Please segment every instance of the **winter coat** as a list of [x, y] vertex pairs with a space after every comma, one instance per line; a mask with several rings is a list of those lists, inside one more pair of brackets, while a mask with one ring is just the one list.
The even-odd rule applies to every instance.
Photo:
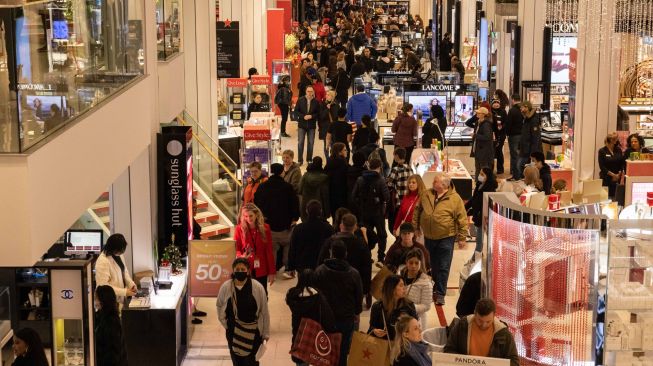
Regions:
[[492, 123], [490, 120], [486, 119], [481, 121], [477, 128], [474, 138], [474, 143], [473, 147], [474, 155], [476, 161], [487, 162], [492, 162], [494, 159], [494, 153], [495, 151], [493, 138]]
[[397, 238], [395, 242], [390, 247], [387, 251], [384, 263], [391, 271], [396, 272], [401, 266], [405, 264], [405, 256], [407, 252], [413, 249], [419, 249], [423, 255], [426, 268], [427, 271], [430, 271], [430, 256], [429, 252], [424, 245], [418, 242], [413, 238], [413, 247], [405, 247], [401, 245], [401, 238]]
[[436, 202], [436, 194], [433, 189], [425, 190], [421, 196], [413, 215], [413, 226], [417, 229], [422, 230], [426, 239], [436, 240], [451, 237], [455, 237], [457, 241], [463, 241], [467, 239], [468, 229], [467, 216], [463, 201], [452, 187]]
[[543, 187], [543, 191], [546, 195], [550, 195], [551, 194], [552, 186], [552, 180], [551, 169], [549, 165], [545, 162], [544, 162], [542, 167], [543, 168], [539, 169], [540, 178], [542, 181]]
[[95, 322], [95, 342], [97, 360], [96, 365], [101, 366], [128, 366], [124, 334], [123, 333], [120, 318], [118, 314], [108, 314], [101, 310], [97, 312]]
[[[269, 225], [265, 223], [265, 241], [259, 230], [251, 230], [255, 233], [251, 236], [248, 229], [248, 233], [243, 233], [243, 229], [242, 225], [236, 225], [235, 230], [234, 238], [236, 249], [236, 257], [246, 257], [249, 261], [253, 277], [261, 277], [276, 273], [276, 267], [273, 253], [271, 231]], [[255, 269], [254, 264], [255, 260], [259, 261], [260, 267]]]
[[362, 239], [351, 233], [344, 232], [340, 232], [335, 234], [330, 238], [325, 241], [320, 251], [317, 263], [322, 264], [329, 256], [330, 249], [334, 241], [341, 240], [347, 248], [347, 261], [352, 267], [358, 271], [362, 282], [362, 289], [364, 294], [369, 292], [371, 281], [371, 267], [372, 265], [371, 252], [369, 248]]
[[[335, 331], [335, 320], [333, 312], [325, 296], [312, 287], [307, 287], [300, 293], [293, 293], [294, 289], [290, 289], [286, 296], [286, 303], [290, 308], [292, 320], [292, 343], [294, 344], [296, 335], [303, 318], [311, 319], [319, 323], [326, 332], [330, 333]], [[293, 361], [298, 362], [302, 361], [292, 356]]]
[[252, 177], [247, 178], [245, 185], [243, 189], [243, 204], [249, 203], [254, 201], [254, 197], [256, 192], [261, 184], [267, 181], [267, 177], [262, 175], [259, 179], [255, 181]]
[[280, 84], [276, 93], [274, 101], [276, 105], [291, 105], [292, 101], [293, 92], [292, 91], [286, 84]]
[[[308, 108], [308, 103], [306, 97], [300, 97], [295, 105], [294, 113], [295, 112], [298, 123], [298, 127], [306, 130], [315, 129], [316, 127], [317, 120], [319, 116], [320, 107], [319, 103], [316, 98], [313, 98], [310, 103], [310, 108]], [[311, 118], [307, 120], [304, 117], [309, 114]]]
[[300, 166], [296, 163], [294, 161], [287, 171], [284, 171], [281, 175], [286, 182], [290, 184], [293, 188], [296, 194], [300, 193], [299, 192], [299, 188], [302, 175]]
[[456, 315], [460, 318], [474, 314], [475, 306], [481, 295], [481, 272], [477, 272], [470, 275], [465, 281], [460, 293], [456, 306]]
[[[410, 285], [406, 284], [406, 298], [414, 304], [418, 317], [423, 329], [427, 329], [427, 321], [428, 313], [433, 301], [433, 284], [430, 277], [426, 273], [420, 272], [419, 277]], [[405, 284], [407, 279], [405, 272], [402, 274]]]
[[494, 107], [491, 111], [493, 120], [492, 128], [495, 135], [496, 142], [505, 141], [506, 135], [506, 130], [505, 125], [508, 119], [507, 114], [503, 108], [494, 109]]
[[335, 212], [336, 209], [342, 207], [347, 207], [348, 196], [347, 185], [347, 174], [349, 166], [345, 158], [339, 157], [331, 158], [326, 165], [325, 170], [329, 178], [329, 206], [331, 210]]
[[521, 134], [524, 118], [520, 110], [520, 104], [515, 104], [510, 108], [506, 119], [504, 123], [504, 129], [508, 137], [509, 136], [516, 136]]
[[370, 141], [370, 137], [373, 133], [372, 129], [366, 127], [362, 127], [357, 128], [354, 134], [352, 142], [352, 150], [355, 152], [371, 142], [376, 142], [374, 141]]
[[351, 81], [345, 70], [339, 70], [337, 74], [331, 84], [331, 85], [336, 92], [338, 100], [347, 100], [348, 95], [348, 91], [351, 86]]
[[520, 151], [520, 157], [524, 158], [528, 158], [532, 152], [542, 152], [541, 131], [540, 119], [537, 113], [533, 111], [533, 115], [525, 118], [522, 126], [520, 143], [519, 147]]
[[328, 222], [320, 218], [310, 218], [306, 221], [301, 223], [294, 227], [290, 239], [290, 246], [288, 258], [288, 270], [300, 270], [309, 268], [314, 270], [318, 265], [318, 259], [322, 248], [325, 241], [333, 235], [333, 228]]
[[[257, 324], [257, 328], [261, 337], [268, 340], [270, 333], [270, 317], [267, 299], [267, 295], [263, 286], [256, 280], [250, 278], [243, 289], [251, 285], [251, 295], [254, 299], [257, 306], [256, 314], [253, 314]], [[227, 309], [232, 302], [231, 299], [234, 295], [234, 287], [233, 280], [229, 279], [223, 283], [219, 290], [216, 302], [216, 306], [218, 315], [218, 319], [222, 326], [229, 332], [233, 326], [234, 317], [232, 308], [228, 313]]]
[[417, 136], [418, 128], [418, 124], [416, 120], [412, 116], [406, 115], [397, 116], [393, 122], [391, 130], [394, 133], [393, 142], [396, 147], [401, 147], [406, 148], [415, 146], [415, 139]]
[[316, 269], [315, 274], [317, 288], [326, 298], [334, 314], [335, 322], [349, 322], [353, 324], [357, 317], [362, 311], [362, 300], [363, 296], [361, 279], [359, 274], [346, 260], [334, 259], [328, 259]]
[[338, 112], [340, 108], [337, 102], [333, 101], [329, 106], [325, 103], [321, 104], [321, 108], [318, 127], [319, 127], [319, 139], [324, 140], [326, 139], [328, 129], [331, 123], [337, 121]]
[[300, 209], [300, 216], [304, 222], [307, 218], [306, 207], [308, 202], [313, 199], [320, 201], [322, 205], [322, 211], [326, 217], [330, 213], [329, 204], [329, 177], [323, 170], [308, 170], [303, 176], [300, 183], [299, 193], [301, 198]]
[[[381, 175], [375, 171], [368, 170], [363, 172], [356, 182], [352, 192], [353, 201], [362, 217], [373, 217], [376, 215], [384, 216], [386, 207], [390, 200], [390, 193], [385, 181]], [[369, 191], [371, 190], [376, 192], [376, 196], [372, 200], [366, 199], [370, 196]]]
[[363, 75], [366, 71], [366, 67], [364, 63], [359, 61], [353, 64], [350, 71], [350, 79], [354, 80], [354, 79]]
[[[389, 314], [384, 314], [384, 308], [381, 300], [376, 301], [372, 306], [370, 312], [370, 326], [368, 332], [369, 333], [374, 329], [382, 329], [387, 331], [390, 341], [394, 340], [395, 334], [395, 325], [400, 316], [405, 314], [414, 317], [415, 319], [419, 319], [415, 306], [412, 302], [402, 299], [394, 310]], [[385, 316], [385, 322], [383, 321]]]
[[348, 100], [347, 105], [347, 109], [346, 120], [356, 122], [357, 126], [361, 125], [362, 116], [367, 115], [374, 119], [376, 118], [377, 106], [374, 100], [368, 95], [364, 93], [359, 93], [354, 95]]
[[292, 222], [299, 220], [299, 202], [298, 197], [291, 184], [287, 183], [281, 176], [276, 175], [272, 175], [266, 182], [261, 185], [255, 194], [254, 202], [261, 210], [265, 217], [265, 221], [269, 224], [272, 231], [279, 232], [290, 229]]
[[483, 197], [484, 193], [489, 192], [494, 192], [498, 189], [498, 185], [495, 180], [494, 182], [486, 182], [483, 184], [477, 182], [471, 199], [465, 204], [465, 208], [469, 216], [471, 216], [475, 226], [480, 227], [482, 222], [483, 201]]
[[[510, 366], [520, 366], [519, 357], [513, 337], [506, 324], [495, 317], [494, 322], [494, 337], [487, 357], [510, 359]], [[470, 339], [470, 325], [473, 320], [474, 314], [461, 319], [454, 325], [450, 331], [444, 351], [446, 353], [460, 354], [464, 355], [468, 354], [468, 350]]]
[[316, 98], [319, 103], [324, 103], [324, 102], [326, 98], [326, 91], [325, 87], [323, 83], [319, 81], [318, 81], [313, 84], [313, 88], [315, 92], [315, 100]]

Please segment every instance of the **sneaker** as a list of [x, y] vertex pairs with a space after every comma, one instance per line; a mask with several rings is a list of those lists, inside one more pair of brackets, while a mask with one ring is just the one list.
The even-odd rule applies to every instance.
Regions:
[[445, 305], [445, 297], [442, 295], [436, 295], [436, 299], [435, 303], [436, 305], [441, 306]]
[[195, 318], [190, 322], [193, 324], [201, 324], [204, 322], [201, 319]]
[[194, 311], [192, 314], [192, 315], [196, 317], [203, 317], [207, 315], [207, 313], [203, 311], [199, 310]]
[[295, 274], [294, 271], [287, 271], [282, 274], [282, 277], [287, 280], [295, 278]]

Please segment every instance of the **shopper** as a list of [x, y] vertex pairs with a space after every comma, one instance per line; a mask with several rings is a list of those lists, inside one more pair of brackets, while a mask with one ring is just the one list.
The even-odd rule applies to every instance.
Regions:
[[[344, 116], [345, 112], [340, 110], [340, 108], [335, 99], [336, 94], [333, 90], [329, 90], [327, 93], [325, 102], [321, 106], [319, 122], [319, 138], [324, 142], [324, 155], [327, 159], [329, 155], [329, 149], [334, 142], [332, 138], [331, 144], [328, 141], [328, 133], [332, 125], [336, 123], [339, 119], [339, 114], [343, 115], [342, 119], [344, 122]], [[351, 126], [347, 124], [350, 130]], [[334, 141], [337, 142], [343, 142], [341, 141]]]
[[393, 141], [395, 147], [403, 147], [406, 151], [405, 161], [410, 161], [411, 155], [416, 143], [418, 128], [418, 124], [413, 115], [413, 105], [405, 102], [402, 108], [402, 112], [393, 122], [391, 129], [394, 134]]
[[473, 314], [476, 304], [481, 297], [481, 282], [482, 284], [481, 272], [480, 271], [470, 275], [465, 281], [462, 288], [461, 287], [459, 298], [456, 305], [456, 314], [460, 319]]
[[247, 117], [248, 121], [251, 117], [251, 114], [255, 112], [268, 112], [268, 111], [265, 105], [263, 104], [262, 99], [262, 95], [258, 93], [254, 93], [252, 102], [249, 105], [247, 111]]
[[302, 175], [301, 169], [299, 165], [293, 161], [294, 159], [294, 150], [285, 150], [282, 154], [282, 160], [284, 169], [281, 176], [284, 180], [292, 186], [296, 194], [298, 194]]
[[496, 98], [492, 100], [491, 109], [493, 124], [492, 124], [495, 140], [494, 138], [495, 157], [497, 161], [497, 167], [496, 165], [497, 174], [504, 174], [504, 158], [503, 149], [506, 138], [506, 132], [504, 124], [506, 123], [507, 118], [507, 114], [504, 108], [503, 108], [499, 99]]
[[379, 238], [378, 261], [383, 262], [385, 256], [386, 244], [385, 211], [390, 199], [390, 194], [387, 186], [381, 174], [382, 170], [382, 163], [380, 159], [374, 158], [368, 161], [369, 170], [363, 172], [361, 176], [357, 181], [353, 189], [352, 194], [353, 201], [357, 208], [360, 222], [366, 227], [368, 231], [374, 231]]
[[344, 143], [338, 142], [333, 145], [330, 158], [325, 167], [325, 171], [329, 178], [329, 206], [331, 209], [331, 215], [334, 216], [336, 209], [340, 207], [346, 207], [348, 199], [347, 182], [347, 174], [349, 165], [347, 162], [347, 150]]
[[307, 138], [308, 142], [306, 160], [308, 162], [312, 160], [315, 135], [316, 123], [319, 116], [319, 104], [315, 97], [315, 92], [312, 86], [308, 86], [306, 89], [306, 95], [299, 98], [295, 106], [295, 112], [298, 123], [298, 146], [299, 164], [303, 166], [304, 160], [304, 147], [305, 141]]
[[398, 237], [393, 245], [391, 245], [387, 252], [384, 264], [393, 272], [397, 272], [406, 262], [406, 254], [413, 249], [417, 249], [422, 251], [425, 262], [425, 268], [426, 272], [430, 272], [430, 256], [425, 246], [416, 240], [414, 226], [408, 222], [401, 225], [398, 231]]
[[405, 255], [404, 263], [405, 267], [401, 272], [401, 276], [404, 282], [407, 287], [406, 292], [406, 298], [414, 304], [420, 322], [423, 329], [427, 329], [427, 320], [428, 312], [433, 302], [432, 298], [433, 286], [430, 276], [426, 273], [428, 269], [426, 268], [425, 264], [428, 259], [425, 255], [426, 250], [422, 251], [423, 247], [410, 249]]
[[508, 180], [517, 180], [521, 179], [522, 173], [519, 163], [519, 146], [521, 139], [521, 132], [524, 118], [521, 112], [521, 97], [517, 94], [512, 95], [512, 105], [508, 113], [505, 125], [504, 126], [508, 140], [510, 155], [510, 164], [511, 178]]
[[355, 55], [354, 58], [355, 61], [351, 67], [350, 72], [350, 78], [354, 83], [357, 77], [358, 78], [359, 78], [363, 76], [366, 72], [366, 68], [365, 64], [362, 59], [362, 55]]
[[361, 119], [361, 126], [357, 128], [352, 140], [352, 149], [354, 152], [358, 151], [371, 142], [371, 136], [376, 133], [373, 129], [372, 121], [370, 115], [364, 115]]
[[33, 328], [22, 328], [14, 333], [12, 348], [15, 358], [11, 366], [47, 366], [49, 365], [42, 342], [38, 333]]
[[330, 150], [334, 144], [341, 143], [345, 149], [345, 161], [348, 162], [350, 153], [350, 144], [353, 139], [352, 134], [353, 136], [352, 126], [347, 122], [345, 117], [346, 111], [342, 109], [338, 111], [338, 118], [334, 123], [330, 125], [327, 131], [325, 146]]
[[234, 239], [236, 248], [236, 256], [239, 258], [245, 258], [249, 263], [248, 270], [251, 269], [253, 278], [260, 283], [267, 294], [268, 281], [271, 286], [275, 282], [276, 269], [273, 251], [272, 236], [270, 226], [264, 222], [264, 218], [260, 209], [253, 203], [247, 203], [241, 209], [240, 224], [235, 227]]
[[[266, 224], [270, 226], [274, 258], [275, 256], [276, 270], [280, 269], [279, 262], [287, 267], [288, 259], [288, 253], [290, 245], [290, 235], [291, 229], [299, 219], [299, 202], [298, 197], [292, 186], [281, 177], [284, 168], [282, 164], [275, 163], [270, 166], [272, 174], [268, 180], [260, 186], [255, 195], [254, 202], [264, 215]], [[281, 249], [282, 257], [281, 262], [276, 258]], [[285, 273], [286, 278], [292, 278], [291, 274]]]
[[346, 109], [348, 101], [348, 97], [349, 91], [351, 85], [351, 81], [346, 70], [346, 66], [340, 64], [336, 75], [332, 81], [331, 86], [336, 92], [336, 99], [339, 104], [341, 109]]
[[[286, 295], [286, 303], [290, 309], [292, 318], [292, 344], [294, 344], [302, 319], [310, 319], [319, 323], [323, 330], [330, 333], [335, 331], [335, 320], [333, 312], [325, 296], [317, 290], [316, 280], [316, 276], [313, 270], [309, 269], [305, 269], [299, 273], [297, 285], [289, 289]], [[308, 360], [302, 360], [292, 357], [297, 366], [309, 366]]]
[[369, 48], [365, 48], [362, 53], [361, 60], [361, 61], [365, 66], [365, 71], [368, 73], [375, 71], [376, 67], [376, 61], [372, 58], [371, 51]]
[[259, 366], [259, 361], [255, 357], [261, 345], [269, 340], [270, 334], [270, 318], [267, 300], [267, 293], [259, 281], [252, 281], [251, 262], [245, 258], [236, 258], [232, 265], [232, 278], [223, 283], [219, 291], [216, 304], [219, 321], [226, 331], [226, 337], [232, 362], [236, 366]]
[[381, 175], [385, 178], [390, 172], [390, 166], [387, 160], [385, 149], [381, 146], [381, 138], [377, 132], [373, 130], [370, 134], [370, 142], [358, 151], [363, 153], [368, 162], [369, 167], [369, 161], [373, 159], [377, 159], [381, 160], [382, 164]]
[[54, 103], [50, 105], [50, 116], [45, 120], [44, 125], [44, 133], [50, 132], [56, 129], [56, 127], [63, 123], [64, 119], [65, 119], [62, 112], [60, 107]]
[[116, 295], [112, 287], [107, 285], [97, 286], [95, 293], [95, 300], [94, 302], [96, 311], [95, 318], [95, 342], [96, 366], [128, 366], [124, 334], [123, 334]]
[[552, 185], [552, 179], [551, 170], [550, 166], [546, 163], [544, 154], [540, 151], [536, 151], [531, 153], [531, 165], [535, 166], [539, 171], [539, 176], [542, 181], [542, 188], [543, 192], [547, 195], [551, 195]]
[[520, 362], [514, 339], [506, 324], [495, 318], [496, 305], [492, 299], [486, 298], [482, 298], [476, 303], [474, 314], [461, 319], [453, 326], [449, 334], [447, 343], [444, 349], [444, 353], [450, 353], [484, 357], [491, 357], [496, 358], [509, 359], [511, 366], [519, 366]]
[[118, 232], [108, 237], [103, 249], [101, 253], [98, 257], [95, 264], [95, 278], [96, 286], [100, 286], [107, 285], [112, 287], [120, 304], [122, 304], [125, 298], [136, 295], [137, 287], [131, 277], [123, 256], [127, 247], [127, 242], [124, 236]]
[[432, 361], [430, 355], [429, 345], [423, 341], [422, 334], [422, 328], [419, 321], [408, 315], [401, 315], [397, 321], [395, 328], [396, 336], [391, 348], [391, 360], [393, 366], [432, 366]]
[[421, 195], [426, 189], [422, 179], [418, 174], [412, 174], [407, 181], [407, 192], [401, 200], [392, 228], [392, 233], [397, 233], [401, 224], [406, 223], [413, 223], [413, 214], [417, 204]]
[[393, 157], [395, 165], [392, 169], [386, 180], [391, 196], [390, 202], [393, 203], [387, 207], [388, 225], [389, 229], [393, 229], [395, 221], [401, 202], [406, 194], [408, 193], [408, 179], [413, 174], [413, 170], [407, 162], [407, 153], [405, 149], [401, 147], [394, 148]]
[[376, 68], [378, 73], [387, 73], [392, 70], [394, 69], [395, 64], [394, 55], [386, 50], [383, 50], [381, 56], [377, 62], [377, 64]]
[[316, 100], [320, 103], [324, 103], [326, 99], [326, 90], [319, 73], [315, 73], [312, 77], [312, 85], [315, 92], [315, 96]]
[[447, 122], [446, 118], [445, 111], [438, 103], [438, 99], [434, 99], [436, 104], [430, 106], [430, 117], [424, 124], [422, 128], [423, 135], [422, 136], [422, 148], [430, 149], [435, 142], [434, 140], [441, 142], [441, 149], [444, 149], [445, 145], [445, 138], [444, 134], [446, 133]]
[[300, 271], [304, 269], [315, 269], [318, 265], [318, 258], [324, 242], [333, 235], [334, 231], [331, 225], [325, 220], [323, 216], [321, 203], [317, 200], [311, 200], [307, 205], [306, 209], [307, 213], [307, 220], [300, 223], [292, 230], [290, 241], [290, 248], [288, 260], [288, 268], [292, 271]]
[[[639, 133], [635, 133], [628, 136], [627, 143], [627, 147], [623, 155], [624, 161], [630, 158], [631, 153], [650, 153], [650, 150], [644, 146], [645, 143], [643, 137], [638, 134]], [[625, 169], [625, 162], [624, 167]]]
[[290, 107], [292, 103], [292, 99], [293, 93], [291, 89], [289, 84], [290, 80], [289, 76], [283, 76], [277, 88], [274, 101], [278, 107], [280, 111], [282, 119], [281, 120], [281, 137], [290, 137], [286, 130], [286, 126], [289, 115]]
[[352, 199], [351, 193], [355, 184], [357, 180], [362, 174], [363, 171], [367, 170], [366, 165], [366, 159], [363, 153], [359, 151], [353, 153], [352, 160], [352, 165], [348, 166], [347, 177], [347, 190], [348, 194], [347, 203], [346, 207], [350, 210], [356, 210], [355, 206]]
[[451, 60], [453, 48], [453, 44], [451, 40], [451, 34], [447, 32], [444, 34], [443, 38], [440, 43], [439, 53], [440, 63], [440, 71], [448, 72], [452, 69], [452, 65]]
[[434, 290], [434, 302], [438, 305], [444, 305], [453, 253], [454, 242], [458, 241], [459, 247], [464, 248], [468, 232], [467, 216], [463, 201], [451, 186], [451, 177], [445, 173], [436, 173], [431, 189], [425, 191], [421, 196], [413, 216], [413, 224], [416, 228], [418, 235], [423, 233], [426, 247], [429, 251], [431, 262], [431, 272], [435, 283]]
[[339, 366], [346, 366], [353, 332], [358, 328], [359, 316], [362, 311], [362, 283], [359, 273], [346, 262], [347, 250], [345, 244], [341, 241], [335, 241], [331, 244], [330, 257], [316, 269], [316, 287], [326, 298], [334, 314], [336, 331], [342, 334]]
[[371, 251], [362, 238], [356, 235], [358, 225], [356, 217], [351, 214], [345, 214], [342, 218], [338, 232], [330, 238], [326, 240], [320, 251], [320, 255], [317, 262], [320, 264], [329, 258], [329, 252], [332, 248], [334, 242], [338, 241], [342, 241], [345, 245], [347, 249], [347, 253], [346, 260], [352, 267], [358, 271], [362, 282], [362, 288], [363, 294], [368, 294], [370, 289], [371, 281]]
[[524, 178], [518, 186], [520, 190], [516, 192], [518, 196], [524, 193], [534, 192], [538, 192], [543, 190], [543, 184], [539, 174], [539, 169], [534, 166], [530, 165], [525, 167], [523, 174], [524, 174]]
[[619, 144], [618, 136], [615, 132], [607, 135], [604, 141], [605, 142], [605, 146], [598, 150], [598, 162], [600, 171], [599, 175], [603, 182], [602, 185], [608, 187], [609, 197], [613, 197], [617, 187], [623, 175], [624, 161], [620, 145]]
[[475, 162], [475, 176], [478, 177], [482, 167], [488, 167], [493, 170], [495, 148], [494, 147], [492, 125], [489, 112], [486, 107], [481, 107], [476, 110], [476, 116], [478, 120], [478, 125], [475, 132], [473, 141], [472, 152]]
[[415, 306], [411, 301], [406, 298], [406, 289], [405, 284], [401, 276], [397, 275], [389, 275], [383, 283], [381, 299], [375, 302], [372, 306], [370, 313], [370, 326], [367, 332], [379, 338], [388, 338], [391, 342], [395, 337], [395, 325], [400, 316], [405, 314], [413, 317], [418, 318]]
[[377, 107], [376, 102], [372, 98], [372, 97], [365, 93], [365, 87], [362, 85], [357, 85], [355, 94], [348, 100], [346, 108], [347, 111], [346, 116], [346, 120], [356, 122], [357, 128], [361, 125], [362, 117], [367, 114], [372, 119], [376, 119]]
[[472, 217], [472, 220], [475, 227], [476, 235], [476, 243], [475, 252], [482, 252], [483, 248], [482, 233], [482, 218], [484, 193], [496, 192], [498, 185], [496, 178], [491, 169], [487, 167], [483, 167], [478, 175], [476, 185], [472, 197], [465, 205], [465, 209], [467, 210], [467, 214]]
[[[367, 231], [367, 228], [359, 226], [357, 220], [356, 225], [356, 230], [354, 231], [354, 235], [361, 239], [371, 252], [378, 243], [378, 238], [374, 232], [375, 231]], [[348, 214], [353, 214], [356, 218], [355, 213], [344, 207], [342, 207], [337, 209], [334, 217], [332, 221], [332, 226], [335, 232], [341, 232], [341, 225], [343, 217]]]
[[256, 192], [261, 184], [267, 181], [267, 177], [263, 175], [261, 162], [253, 161], [255, 162], [250, 163], [248, 168], [249, 176], [250, 177], [246, 178], [245, 185], [243, 189], [243, 205], [254, 201], [254, 197]]
[[307, 203], [313, 199], [317, 200], [321, 203], [323, 212], [327, 219], [330, 212], [329, 207], [329, 178], [322, 168], [322, 158], [318, 156], [319, 157], [314, 157], [312, 163], [309, 164], [306, 172], [301, 179], [299, 192], [301, 200], [300, 205], [300, 214], [303, 222], [308, 218], [306, 209]]
[[519, 166], [521, 171], [523, 171], [525, 165], [530, 162], [530, 153], [537, 151], [542, 151], [540, 119], [532, 104], [528, 101], [525, 101], [520, 104], [520, 109], [524, 118], [521, 134], [519, 149], [520, 153], [520, 159]]

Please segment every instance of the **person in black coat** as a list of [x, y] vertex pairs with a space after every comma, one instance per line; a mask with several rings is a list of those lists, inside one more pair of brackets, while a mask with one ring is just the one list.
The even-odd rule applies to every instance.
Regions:
[[128, 366], [124, 336], [119, 315], [117, 299], [113, 288], [106, 285], [97, 287], [95, 292], [96, 306], [99, 308], [96, 314], [95, 329], [95, 341], [97, 366]]
[[508, 139], [510, 155], [510, 162], [511, 180], [517, 180], [521, 178], [522, 172], [519, 167], [519, 145], [521, 138], [521, 131], [523, 124], [523, 116], [520, 109], [520, 104], [521, 98], [518, 94], [512, 95], [512, 106], [509, 110], [506, 120], [504, 124], [504, 129]]
[[483, 201], [483, 195], [487, 192], [494, 192], [497, 190], [498, 184], [495, 176], [489, 167], [483, 167], [478, 175], [476, 186], [474, 190], [472, 198], [465, 204], [468, 216], [472, 216], [472, 220], [476, 229], [476, 247], [475, 251], [480, 252], [482, 251], [482, 223]]
[[347, 176], [347, 186], [348, 198], [347, 207], [350, 211], [356, 209], [354, 204], [352, 200], [351, 193], [355, 184], [357, 180], [362, 174], [363, 171], [367, 170], [365, 165], [366, 161], [365, 155], [359, 151], [355, 151], [352, 157], [352, 165], [348, 167]]
[[307, 137], [308, 141], [306, 160], [308, 162], [312, 161], [313, 155], [313, 150], [317, 120], [319, 116], [320, 107], [318, 102], [315, 98], [315, 92], [312, 86], [306, 86], [306, 95], [298, 99], [294, 110], [298, 123], [298, 161], [301, 166], [304, 161], [304, 146], [305, 140]]
[[333, 235], [334, 231], [331, 225], [323, 218], [322, 206], [319, 200], [312, 200], [307, 203], [306, 207], [308, 218], [306, 221], [299, 224], [292, 231], [290, 242], [290, 249], [288, 261], [288, 270], [293, 271], [293, 270], [314, 269], [319, 265], [318, 260], [319, 254], [324, 242]]
[[422, 128], [423, 135], [422, 138], [422, 147], [430, 150], [435, 138], [442, 143], [442, 149], [444, 149], [445, 145], [443, 134], [446, 134], [447, 121], [444, 109], [438, 104], [430, 106], [430, 118], [425, 123]]
[[600, 174], [599, 175], [603, 182], [602, 185], [608, 187], [609, 191], [609, 196], [613, 197], [617, 186], [619, 183], [623, 174], [624, 165], [623, 167], [623, 155], [619, 143], [617, 133], [610, 133], [605, 139], [605, 146], [598, 150], [598, 162], [600, 170]]
[[456, 315], [461, 319], [469, 315], [473, 315], [476, 304], [481, 297], [481, 272], [479, 271], [469, 276], [462, 287], [459, 298], [456, 305]]
[[329, 147], [326, 142], [327, 133], [331, 124], [337, 121], [340, 108], [339, 103], [336, 99], [336, 92], [330, 89], [326, 94], [326, 98], [324, 103], [320, 103], [320, 111], [318, 124], [319, 130], [318, 138], [324, 142], [324, 151], [325, 157], [328, 157], [328, 153]]
[[542, 151], [541, 134], [541, 127], [540, 118], [530, 101], [525, 101], [520, 104], [520, 107], [524, 120], [521, 133], [519, 148], [520, 156], [519, 167], [521, 172], [523, 173], [523, 169], [526, 164], [530, 162], [530, 154], [535, 151]]
[[545, 155], [541, 152], [537, 151], [532, 153], [531, 154], [531, 163], [539, 169], [540, 179], [542, 182], [543, 187], [543, 191], [546, 195], [550, 195], [552, 192], [552, 178], [551, 169], [549, 165], [545, 161]]
[[347, 71], [343, 67], [339, 68], [335, 77], [331, 81], [331, 86], [336, 92], [336, 98], [341, 108], [345, 109], [348, 101], [348, 92], [351, 86], [351, 80], [348, 75]]
[[366, 72], [366, 66], [362, 59], [361, 55], [356, 55], [355, 58], [356, 62], [352, 65], [350, 73], [350, 78], [353, 82], [355, 78], [360, 77]]
[[12, 366], [49, 366], [48, 361], [40, 337], [36, 331], [31, 328], [23, 328], [14, 333], [13, 352], [16, 358], [12, 364]]
[[506, 132], [504, 126], [507, 119], [507, 114], [505, 110], [501, 105], [500, 99], [492, 99], [491, 109], [493, 120], [493, 130], [495, 137], [495, 157], [497, 161], [496, 169], [498, 174], [504, 174], [504, 159], [503, 148], [506, 138]]
[[402, 277], [398, 275], [389, 275], [383, 283], [381, 299], [377, 301], [372, 305], [370, 313], [370, 324], [368, 333], [376, 337], [384, 339], [388, 338], [391, 342], [395, 337], [395, 324], [402, 315], [408, 315], [419, 320], [414, 303], [406, 298], [406, 289]]
[[440, 70], [445, 72], [451, 70], [451, 59], [453, 47], [453, 44], [451, 40], [451, 33], [445, 33], [443, 38], [440, 43], [439, 53], [440, 63]]
[[325, 171], [329, 177], [329, 206], [331, 210], [331, 217], [335, 216], [335, 212], [338, 208], [347, 206], [348, 199], [347, 182], [347, 174], [349, 166], [346, 160], [348, 152], [343, 143], [339, 142], [333, 145], [331, 153], [332, 153], [325, 167]]
[[[286, 295], [286, 303], [290, 309], [292, 317], [292, 343], [294, 344], [296, 335], [303, 318], [311, 319], [319, 323], [325, 332], [330, 333], [335, 332], [335, 319], [331, 308], [324, 295], [318, 291], [315, 284], [316, 280], [315, 274], [312, 269], [305, 269], [299, 273], [297, 285], [289, 289]], [[292, 360], [297, 363], [302, 363], [303, 361], [292, 356]]]
[[476, 116], [479, 122], [474, 135], [472, 150], [475, 161], [475, 175], [477, 178], [482, 168], [486, 166], [493, 170], [494, 156], [494, 146], [492, 126], [490, 113], [485, 107], [481, 107], [476, 110]]
[[375, 140], [375, 136], [373, 135], [377, 133], [373, 130], [371, 117], [368, 115], [364, 115], [361, 119], [361, 126], [357, 128], [355, 133], [353, 137], [352, 146], [352, 150], [355, 152], [361, 149], [366, 145]]
[[247, 119], [249, 120], [252, 113], [255, 112], [268, 112], [268, 110], [264, 104], [262, 102], [262, 95], [258, 93], [257, 92], [254, 96], [252, 103], [249, 104], [247, 112]]

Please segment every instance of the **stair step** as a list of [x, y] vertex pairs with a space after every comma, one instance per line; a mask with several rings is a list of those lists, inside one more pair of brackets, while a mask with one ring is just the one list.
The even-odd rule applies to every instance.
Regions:
[[230, 228], [228, 226], [220, 224], [213, 224], [215, 225], [210, 225], [202, 227], [201, 234], [202, 235], [200, 235], [202, 239], [207, 239], [210, 237], [220, 235], [227, 234], [230, 232]]
[[106, 216], [110, 210], [110, 207], [108, 199], [107, 201], [101, 201], [97, 202], [90, 206], [91, 209], [99, 216]]
[[99, 196], [98, 201], [108, 201], [110, 196], [108, 191], [106, 192], [104, 192]]
[[110, 222], [110, 216], [108, 215], [104, 216], [101, 216], [100, 219], [101, 220], [103, 224], [108, 225]]
[[197, 206], [198, 210], [201, 209], [205, 209], [209, 206], [207, 201], [202, 201], [204, 200], [197, 199]]
[[218, 221], [220, 217], [219, 214], [208, 211], [203, 211], [205, 212], [199, 212], [194, 216], [195, 220], [199, 223], [204, 223], [209, 222]]

